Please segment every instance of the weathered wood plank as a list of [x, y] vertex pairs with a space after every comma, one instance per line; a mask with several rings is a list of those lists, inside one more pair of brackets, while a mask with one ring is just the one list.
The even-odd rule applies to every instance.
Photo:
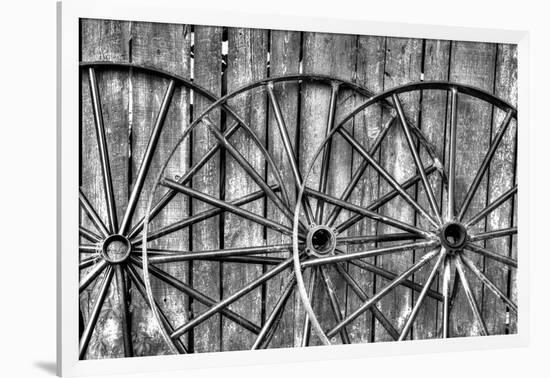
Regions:
[[[422, 95], [420, 128], [428, 140], [437, 148], [436, 153], [440, 156], [444, 156], [445, 148], [446, 116], [448, 94], [444, 91], [423, 91]], [[425, 40], [423, 73], [425, 81], [436, 80], [448, 81], [451, 42], [438, 40]], [[412, 339], [418, 339], [433, 338], [437, 337], [438, 327], [438, 304], [436, 300], [428, 297], [424, 301], [412, 329]], [[432, 189], [441, 209], [442, 190], [440, 176], [435, 174], [429, 177]], [[419, 184], [417, 188], [418, 203], [425, 209], [431, 209], [423, 185]], [[429, 275], [429, 271], [425, 270], [415, 274], [415, 282], [424, 285]], [[425, 168], [434, 163], [424, 149], [420, 149], [422, 161]], [[417, 219], [417, 223], [420, 227], [429, 229], [430, 225], [423, 219]], [[415, 261], [419, 260], [425, 254], [420, 251], [415, 252]], [[437, 280], [433, 281], [432, 289], [437, 289]], [[414, 300], [418, 297], [418, 293], [413, 293]]]
[[[127, 74], [118, 72], [97, 72], [97, 78], [104, 121], [115, 201], [118, 219], [121, 219], [127, 201], [128, 189], [129, 156], [128, 129], [128, 81]], [[106, 224], [107, 220], [102, 177], [99, 161], [98, 146], [89, 93], [88, 76], [85, 72], [82, 76], [82, 92], [81, 188]], [[129, 22], [85, 19], [81, 21], [81, 61], [91, 61], [104, 60], [116, 62], [127, 62], [129, 58], [128, 40], [129, 36]], [[121, 328], [119, 320], [121, 316], [117, 285], [113, 282], [86, 353], [86, 359], [99, 358], [120, 357], [124, 356]], [[92, 289], [81, 297], [81, 305], [85, 322], [88, 322], [88, 314], [94, 304], [98, 291], [92, 285]]]
[[[386, 37], [358, 36], [358, 43], [356, 77], [357, 83], [366, 87], [375, 93], [383, 92], [385, 51]], [[356, 140], [369, 149], [383, 127], [382, 112], [381, 108], [377, 106], [371, 106], [363, 113], [355, 117], [353, 133]], [[350, 202], [361, 205], [366, 207], [378, 198], [378, 185], [379, 181], [378, 174], [369, 167], [362, 176], [350, 198]], [[364, 343], [374, 340], [374, 319], [368, 310], [356, 321], [347, 328], [352, 342], [357, 343]], [[348, 271], [369, 297], [373, 294], [374, 274], [349, 264]], [[376, 222], [369, 219], [365, 219], [349, 230], [349, 236], [370, 235], [376, 234]], [[364, 302], [348, 288], [347, 299], [347, 313], [352, 312]], [[352, 172], [354, 173], [364, 160], [358, 153], [353, 153]], [[348, 247], [350, 251], [362, 250], [373, 245], [357, 245]], [[357, 106], [365, 99], [359, 95], [356, 99]], [[369, 259], [368, 263], [373, 263], [375, 259]]]
[[[305, 33], [303, 45], [303, 73], [309, 73], [326, 74], [343, 80], [352, 80], [354, 75], [356, 60], [356, 36], [319, 33]], [[324, 139], [330, 114], [330, 105], [333, 87], [316, 84], [309, 84], [304, 86], [304, 93], [302, 99], [301, 133], [308, 137], [300, 139], [300, 163], [304, 170], [309, 166], [314, 154]], [[350, 179], [351, 173], [352, 150], [349, 144], [341, 138], [335, 138], [332, 142], [331, 150], [339, 153], [330, 153], [326, 192], [332, 195], [340, 196]], [[318, 280], [314, 297], [318, 319], [323, 327], [328, 329], [335, 324], [335, 318], [324, 285]], [[348, 90], [339, 89], [336, 93], [336, 104], [334, 116], [335, 124], [354, 106], [354, 98]], [[345, 282], [335, 271], [327, 270], [327, 275], [337, 296], [340, 300], [340, 308], [345, 310], [345, 303], [346, 293]], [[308, 184], [315, 188], [320, 187], [322, 153], [315, 163], [315, 168], [308, 180]], [[328, 214], [329, 206], [324, 206], [323, 219], [317, 219], [317, 222], [323, 224]], [[312, 337], [311, 344], [318, 343], [317, 337]], [[335, 337], [331, 342], [341, 342], [340, 337]], [[348, 213], [343, 211], [341, 216], [344, 220]]]
[[[228, 34], [227, 92], [230, 92], [243, 85], [267, 76], [267, 58], [268, 34], [267, 30], [230, 28]], [[230, 101], [230, 105], [241, 115], [262, 142], [265, 143], [266, 133], [266, 95], [260, 90], [255, 90], [237, 97]], [[255, 246], [264, 244], [264, 229], [260, 225], [231, 214], [225, 214], [224, 247]], [[227, 154], [226, 159], [225, 199], [231, 200], [260, 189], [253, 179], [242, 168], [237, 161]], [[244, 264], [223, 263], [223, 297], [227, 297], [261, 274], [263, 267]], [[241, 350], [252, 347], [255, 336], [230, 320], [222, 319], [222, 350]], [[260, 151], [242, 131], [231, 137], [232, 144], [263, 177], [265, 173], [265, 160]], [[260, 324], [262, 305], [262, 289], [257, 288], [233, 304], [231, 308], [255, 323]], [[259, 215], [264, 215], [264, 204], [262, 199], [242, 207]]]
[[[384, 90], [403, 84], [420, 80], [422, 65], [422, 41], [415, 39], [388, 38], [386, 45], [385, 71]], [[397, 127], [391, 129], [381, 147], [380, 164], [399, 182], [406, 180], [414, 175], [416, 170], [412, 156], [402, 129], [398, 123]], [[390, 294], [380, 301], [379, 306], [381, 310], [399, 331], [404, 326], [411, 309], [412, 301], [411, 290], [403, 287], [398, 287]], [[415, 222], [415, 211], [401, 198], [396, 198], [381, 209], [382, 213], [411, 224]], [[376, 261], [381, 267], [397, 273], [405, 271], [413, 262], [413, 253], [409, 251], [401, 254], [381, 257]], [[402, 94], [400, 97], [405, 113], [414, 124], [417, 120], [417, 114], [413, 111], [418, 105], [419, 97], [418, 93]], [[382, 331], [381, 326], [377, 324], [375, 332], [376, 341], [391, 340], [386, 332]], [[379, 193], [384, 194], [390, 190], [390, 186], [381, 178]], [[379, 224], [378, 234], [395, 232], [395, 229]], [[378, 277], [376, 284], [377, 291], [388, 283]], [[385, 111], [384, 118], [386, 122], [389, 118], [389, 113]], [[410, 194], [414, 195], [414, 191], [410, 190]]]
[[[222, 93], [222, 36], [223, 28], [217, 27], [195, 26], [194, 31], [194, 79], [197, 84], [209, 90], [218, 96]], [[220, 269], [220, 264], [216, 262], [204, 262], [196, 261], [192, 263], [193, 285], [205, 294], [214, 299], [219, 299], [221, 294]], [[210, 319], [197, 327], [194, 332], [194, 352], [207, 352], [219, 351], [221, 346], [221, 320], [219, 315], [215, 315]], [[192, 246], [193, 250], [212, 250], [220, 247], [220, 217], [214, 217], [192, 226], [193, 233]], [[200, 170], [193, 181], [193, 188], [218, 198], [220, 191], [220, 158], [218, 153]], [[211, 134], [204, 126], [200, 126], [193, 131], [193, 163], [197, 162], [217, 142]], [[211, 102], [197, 94], [194, 99], [194, 116], [199, 117]], [[192, 205], [194, 214], [212, 207], [194, 199]], [[209, 114], [209, 119], [219, 127], [221, 126], [220, 114], [217, 110]], [[203, 305], [194, 301], [193, 306], [193, 314], [199, 314], [207, 308]]]
[[[300, 64], [301, 32], [279, 31], [271, 31], [270, 56], [270, 76], [279, 76], [299, 73]], [[281, 173], [284, 184], [287, 188], [291, 203], [295, 202], [295, 180], [274, 114], [271, 106], [269, 110], [268, 137], [268, 149]], [[274, 93], [278, 101], [292, 145], [295, 157], [298, 132], [298, 125], [299, 83], [294, 83], [277, 84], [274, 88]], [[291, 296], [286, 305], [278, 327], [268, 347], [293, 347], [295, 327], [294, 316], [294, 296]], [[277, 277], [266, 284], [266, 317], [270, 314], [282, 292], [286, 280], [282, 277]], [[267, 229], [267, 245], [286, 243], [290, 241], [289, 237]], [[267, 204], [267, 217], [285, 225], [288, 221], [281, 212], [272, 205]], [[289, 252], [281, 252], [280, 257], [287, 257]], [[268, 172], [272, 171], [269, 166]]]
[[[458, 100], [457, 146], [456, 155], [457, 162], [456, 171], [457, 176], [456, 185], [456, 205], [460, 206], [488, 148], [491, 130], [492, 106], [468, 96], [459, 95]], [[496, 52], [496, 44], [465, 42], [453, 42], [452, 47], [450, 80], [460, 83], [472, 85], [493, 92]], [[466, 336], [479, 334], [479, 330], [470, 308], [462, 290], [460, 290], [453, 311], [450, 324], [450, 334], [456, 336]], [[466, 219], [481, 210], [486, 203], [487, 191], [487, 180], [484, 178], [465, 216]], [[478, 301], [482, 299], [481, 286], [468, 272], [468, 278], [475, 296]], [[470, 256], [477, 266], [482, 266], [482, 260], [476, 256]], [[484, 224], [480, 223], [479, 227], [483, 230]]]
[[[131, 58], [133, 63], [159, 68], [184, 77], [190, 77], [190, 27], [185, 25], [133, 22], [131, 29], [132, 54]], [[142, 162], [158, 112], [168, 86], [168, 80], [140, 73], [131, 73], [131, 90], [132, 102], [130, 124], [132, 139], [132, 182], [135, 186], [136, 176]], [[190, 116], [189, 99], [189, 91], [185, 89], [175, 91], [142, 191], [134, 219], [139, 220], [144, 215], [154, 180], [177, 142], [184, 128], [188, 125]], [[133, 318], [133, 325], [138, 332], [135, 337], [135, 345], [136, 355], [163, 353], [167, 351], [164, 341], [156, 328], [156, 323], [146, 303], [134, 301], [133, 307], [136, 314]], [[179, 325], [188, 319], [187, 310], [188, 298], [176, 289], [156, 280], [152, 282], [160, 306], [173, 325]], [[182, 196], [177, 196], [171, 202], [156, 218], [149, 227], [151, 231], [166, 224], [172, 223], [185, 216], [188, 206], [188, 200]], [[188, 248], [188, 230], [182, 230], [149, 243], [148, 247], [184, 250]], [[172, 159], [165, 172], [165, 176], [172, 177], [182, 173], [189, 162], [188, 146], [183, 145]], [[188, 271], [187, 263], [157, 266], [180, 280], [187, 281]], [[163, 189], [159, 188], [155, 197], [157, 201]], [[134, 298], [140, 298], [137, 292]]]
[[[516, 122], [513, 121], [495, 154], [489, 169], [488, 192], [488, 202], [491, 202], [515, 184], [516, 146], [515, 142]], [[495, 88], [494, 92], [496, 96], [504, 99], [513, 104], [517, 104], [517, 45], [497, 45]], [[483, 293], [482, 312], [486, 320], [488, 329], [491, 334], [503, 334], [508, 331], [506, 309], [504, 303], [485, 286]], [[511, 227], [513, 214], [513, 205], [517, 204], [517, 201], [508, 201], [488, 216], [487, 230], [494, 230]], [[505, 293], [507, 292], [510, 269], [503, 264], [487, 259], [485, 263], [485, 275]], [[485, 247], [495, 252], [508, 256], [512, 256], [510, 237], [489, 240]], [[505, 115], [503, 111], [495, 109], [493, 116], [492, 136], [494, 136]], [[516, 322], [516, 315], [509, 313], [508, 315], [511, 323]]]

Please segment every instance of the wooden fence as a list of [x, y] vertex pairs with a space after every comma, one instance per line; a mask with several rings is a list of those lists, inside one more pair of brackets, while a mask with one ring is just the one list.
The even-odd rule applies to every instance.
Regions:
[[[261, 78], [302, 72], [325, 74], [363, 85], [375, 93], [400, 85], [421, 80], [446, 80], [470, 85], [489, 91], [513, 104], [517, 101], [517, 48], [513, 45], [301, 32], [100, 20], [81, 20], [81, 61], [129, 62], [160, 68], [186, 78], [220, 96]], [[118, 215], [121, 219], [166, 86], [166, 80], [151, 75], [113, 71], [101, 72], [99, 81]], [[330, 88], [289, 83], [277, 92], [302, 170], [306, 167], [324, 135], [326, 112], [320, 112], [330, 100]], [[191, 234], [184, 229], [158, 242], [161, 248], [204, 250], [236, 246], [283, 242], [281, 236], [251, 222], [226, 213], [222, 229], [218, 216], [197, 224]], [[479, 127], [459, 128], [459, 170], [458, 194], [464, 196], [502, 115], [487, 104], [465, 100], [458, 111], [468, 115], [464, 122], [479, 123]], [[169, 266], [169, 273], [185, 282], [191, 282], [212, 299], [223, 298], [262, 273], [262, 266], [197, 261]], [[265, 92], [257, 92], [231, 100], [230, 105], [249, 123], [281, 168], [284, 180], [293, 185], [291, 172]], [[81, 107], [81, 189], [105, 218], [103, 189], [87, 78], [83, 76]], [[247, 349], [254, 341], [255, 336], [216, 314], [186, 336], [184, 342], [195, 352]], [[175, 95], [153, 162], [153, 172], [157, 172], [186, 126], [212, 102], [183, 90]], [[225, 165], [225, 180], [220, 182], [220, 155], [209, 162], [193, 185], [195, 189], [214, 195], [224, 191], [227, 201], [255, 191], [256, 185], [235, 162], [228, 159]], [[149, 309], [142, 296], [130, 287], [130, 322], [135, 355], [156, 355], [168, 352]], [[119, 357], [123, 355], [118, 298], [111, 289], [85, 358]], [[508, 133], [474, 201], [473, 211], [490, 202], [514, 183], [515, 147], [513, 135]], [[407, 113], [420, 103], [422, 111], [409, 114], [431, 141], [442, 147], [446, 137], [446, 94], [427, 92], [424, 96], [410, 95], [404, 102]], [[260, 325], [279, 296], [284, 283], [282, 278], [252, 292], [231, 306], [232, 310]], [[403, 134], [391, 130], [380, 149], [380, 160], [388, 171], [398, 179], [410, 177], [413, 165]], [[491, 334], [516, 333], [515, 321], [509, 319], [504, 306], [480, 283], [473, 285], [474, 294], [483, 302], [481, 309]], [[341, 140], [335, 142], [331, 165], [337, 167], [329, 177], [329, 192], [342, 192], [362, 158]], [[158, 285], [155, 295], [162, 300], [167, 316], [178, 324], [208, 308], [173, 289]], [[300, 345], [304, 314], [296, 294], [271, 344], [272, 348]], [[167, 175], [174, 177], [197, 156], [201, 156], [215, 142], [205, 128], [197, 128], [193, 135], [193, 144], [180, 151], [168, 168]], [[379, 309], [401, 327], [418, 293], [403, 286], [380, 302]], [[385, 329], [367, 311], [347, 330], [353, 342], [391, 341]], [[437, 337], [441, 305], [428, 298], [412, 330], [413, 339]], [[378, 109], [372, 109], [354, 120], [353, 137], [369, 146], [387, 117]], [[451, 325], [453, 335], [465, 336], [478, 334], [466, 297], [459, 293]], [[515, 276], [496, 262], [475, 260], [503, 291], [515, 296]], [[368, 170], [363, 183], [365, 190], [353, 192], [353, 203], [365, 204], [391, 188]], [[209, 206], [195, 200], [190, 203], [183, 196], [162, 213], [159, 223], [181, 219], [182, 211], [200, 212]], [[390, 271], [401, 272], [422, 256], [417, 253], [379, 257], [375, 264]], [[238, 133], [232, 141], [258, 172], [267, 176], [265, 161]], [[349, 272], [363, 287], [370, 297], [387, 280], [349, 265]], [[482, 226], [489, 230], [510, 227], [514, 212], [510, 203], [494, 212]], [[356, 308], [362, 302], [336, 277], [331, 277], [345, 311]], [[397, 200], [383, 208], [384, 214], [419, 223], [413, 211]], [[336, 119], [341, 118], [362, 100], [351, 93], [340, 95]], [[92, 285], [81, 297], [81, 307], [85, 321], [93, 305], [97, 286]], [[245, 206], [248, 210], [275, 218], [282, 216], [263, 201], [257, 201]], [[494, 247], [516, 256], [515, 243], [506, 238], [493, 241]], [[374, 222], [362, 222], [348, 231], [348, 235], [376, 231]], [[415, 186], [410, 193], [427, 204], [422, 188]], [[139, 201], [135, 217], [145, 214], [146, 196]], [[155, 175], [150, 173], [145, 184], [145, 194], [150, 190]], [[413, 280], [424, 283], [428, 273], [417, 273]], [[217, 122], [225, 121], [219, 111], [209, 117]], [[319, 310], [320, 317], [332, 316], [328, 308]], [[312, 336], [311, 344], [319, 342]]]

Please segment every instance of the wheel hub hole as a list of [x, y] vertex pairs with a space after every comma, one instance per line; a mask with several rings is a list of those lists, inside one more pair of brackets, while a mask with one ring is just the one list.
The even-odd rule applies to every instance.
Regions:
[[106, 260], [111, 263], [119, 263], [127, 259], [130, 254], [131, 248], [131, 244], [129, 240], [125, 237], [121, 235], [115, 234], [116, 235], [111, 235], [104, 240], [102, 247], [102, 254], [105, 259]]
[[467, 236], [467, 232], [464, 226], [458, 223], [449, 223], [443, 227], [441, 234], [441, 240], [444, 245], [449, 249], [455, 250], [461, 247], [465, 244]]
[[308, 239], [308, 246], [310, 250], [313, 254], [320, 255], [326, 255], [334, 251], [336, 238], [334, 232], [330, 228], [323, 226], [319, 226], [314, 229], [310, 231]]

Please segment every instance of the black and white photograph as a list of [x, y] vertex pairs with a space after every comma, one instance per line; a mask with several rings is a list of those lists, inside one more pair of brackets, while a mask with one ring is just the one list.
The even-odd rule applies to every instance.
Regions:
[[23, 0], [0, 5], [2, 124], [0, 140], [2, 235], [0, 375], [12, 378], [56, 377], [223, 378], [317, 378], [382, 377], [387, 378], [544, 377], [548, 376], [550, 255], [548, 248], [550, 201], [549, 147], [550, 27], [543, 3], [532, 0], [391, 1], [257, 0]]
[[517, 246], [517, 218], [518, 52], [515, 44], [379, 36], [81, 18], [79, 29], [80, 112], [79, 199], [79, 359], [102, 359], [143, 356], [423, 340], [517, 334], [518, 319], [517, 271], [522, 269]]

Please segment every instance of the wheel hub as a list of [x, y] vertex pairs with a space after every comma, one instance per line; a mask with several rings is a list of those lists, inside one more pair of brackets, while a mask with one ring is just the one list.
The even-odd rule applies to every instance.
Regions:
[[320, 257], [328, 255], [333, 253], [335, 249], [336, 245], [336, 235], [334, 231], [329, 227], [323, 225], [319, 225], [311, 228], [308, 233], [306, 243], [308, 252], [313, 255]]
[[442, 244], [448, 251], [453, 252], [461, 250], [466, 243], [467, 242], [468, 234], [465, 226], [460, 223], [455, 222], [451, 222], [446, 224], [441, 228], [440, 235], [440, 239]]
[[123, 262], [130, 256], [131, 248], [131, 244], [128, 238], [122, 235], [118, 234], [114, 234], [107, 237], [103, 242], [101, 248], [101, 253], [104, 259], [111, 264], [115, 264]]

